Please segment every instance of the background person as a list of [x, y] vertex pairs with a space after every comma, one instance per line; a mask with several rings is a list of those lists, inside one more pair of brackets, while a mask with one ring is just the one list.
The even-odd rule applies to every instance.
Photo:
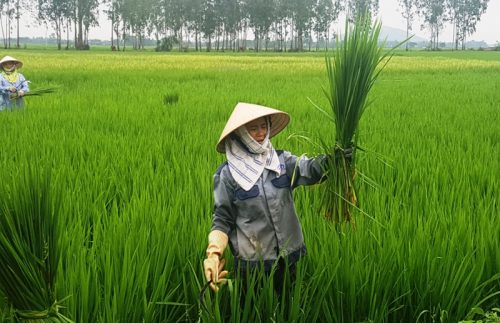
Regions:
[[[0, 92], [1, 96], [0, 101], [0, 111], [6, 109], [11, 109], [15, 107], [20, 107], [24, 106], [24, 102], [23, 97], [25, 93], [29, 92], [28, 82], [22, 74], [17, 71], [23, 66], [22, 62], [10, 56], [5, 56], [0, 61]], [[11, 100], [13, 96], [17, 98]]]

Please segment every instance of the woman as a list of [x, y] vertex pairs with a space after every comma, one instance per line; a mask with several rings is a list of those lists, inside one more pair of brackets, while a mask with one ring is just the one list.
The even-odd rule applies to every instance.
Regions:
[[225, 153], [227, 160], [217, 171], [214, 177], [214, 197], [215, 203], [212, 226], [208, 239], [207, 257], [204, 262], [205, 277], [214, 291], [218, 291], [218, 284], [225, 281], [228, 272], [223, 270], [224, 262], [221, 258], [228, 243], [235, 258], [235, 266], [244, 277], [255, 268], [263, 268], [268, 276], [274, 266], [274, 286], [277, 293], [281, 294], [287, 268], [293, 281], [297, 261], [306, 254], [306, 249], [300, 223], [295, 211], [292, 190], [299, 185], [310, 185], [320, 182], [323, 176], [322, 164], [326, 157], [322, 156], [315, 158], [297, 157], [286, 151], [275, 150], [269, 139], [275, 136], [286, 127], [290, 119], [288, 113], [258, 105], [238, 102], [223, 131], [216, 148], [218, 152]]
[[23, 63], [15, 58], [9, 56], [5, 56], [0, 61], [0, 67], [1, 71], [0, 76], [0, 92], [1, 96], [0, 101], [0, 111], [6, 109], [6, 108], [11, 109], [14, 107], [21, 107], [24, 105], [23, 96], [29, 91], [28, 82], [22, 74], [16, 71], [22, 67]]

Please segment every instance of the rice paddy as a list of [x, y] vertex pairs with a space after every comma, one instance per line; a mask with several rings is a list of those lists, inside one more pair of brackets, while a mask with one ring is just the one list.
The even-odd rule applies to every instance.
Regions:
[[[370, 152], [357, 154], [357, 169], [376, 183], [376, 188], [358, 181], [357, 196], [363, 213], [355, 212], [357, 230], [340, 233], [320, 214], [321, 185], [300, 188], [295, 191], [296, 206], [304, 231], [308, 254], [298, 265], [297, 280], [286, 300], [277, 299], [268, 285], [245, 306], [240, 306], [238, 280], [233, 280], [216, 295], [208, 291], [203, 298], [208, 310], [201, 307], [198, 294], [204, 283], [202, 267], [211, 222], [213, 173], [225, 158], [215, 151], [215, 144], [233, 108], [238, 101], [262, 104], [289, 112], [293, 121], [273, 142], [275, 147], [310, 156], [320, 153], [319, 140], [332, 126], [308, 101], [328, 107], [321, 87], [327, 83], [324, 54], [163, 54], [148, 52], [66, 52], [26, 50], [7, 53], [25, 62], [22, 72], [35, 88], [57, 87], [57, 92], [38, 97], [27, 97], [24, 110], [0, 113], [0, 182], [5, 193], [17, 186], [28, 170], [51, 174], [51, 185], [61, 193], [52, 195], [59, 208], [59, 263], [56, 281], [57, 300], [64, 300], [59, 312], [75, 322], [285, 322], [456, 322], [497, 316], [500, 301], [500, 52], [450, 53], [397, 53], [383, 72], [368, 97], [372, 102], [361, 120], [358, 144]], [[10, 322], [12, 313], [4, 297], [0, 294], [0, 321]], [[228, 269], [232, 269], [231, 255], [227, 249]]]

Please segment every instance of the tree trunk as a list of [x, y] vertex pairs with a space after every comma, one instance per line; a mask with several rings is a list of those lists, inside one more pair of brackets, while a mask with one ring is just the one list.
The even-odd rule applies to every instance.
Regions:
[[3, 26], [2, 15], [0, 11], [0, 25], [2, 32], [2, 36], [4, 44], [4, 48], [7, 48], [6, 38]]
[[[410, 23], [409, 18], [407, 18], [406, 33], [406, 39], [408, 39], [409, 35]], [[408, 51], [409, 49], [409, 45], [407, 40], [405, 43], [405, 51]]]
[[329, 28], [328, 28], [325, 34], [325, 51], [327, 51], [328, 50], [329, 42], [330, 31]]
[[115, 24], [114, 17], [114, 12], [112, 13], [111, 22], [111, 50], [114, 50], [114, 22]]
[[309, 52], [311, 51], [312, 39], [312, 29], [310, 29], [309, 32], [309, 40], [308, 42]]
[[195, 50], [197, 53], [199, 48], [198, 45], [198, 31], [196, 28], [195, 33]]
[[439, 28], [437, 24], [436, 25], [436, 49], [439, 49]]
[[122, 50], [125, 51], [126, 47], [126, 23], [124, 19], [123, 23], [122, 34], [123, 46]]
[[257, 28], [255, 28], [254, 46], [254, 49], [257, 53], [259, 50], [259, 32]]
[[241, 32], [241, 28], [240, 28], [236, 31], [235, 32], [235, 50], [239, 52], [240, 50], [240, 48], [241, 44], [240, 46]]
[[56, 38], [57, 46], [58, 50], [61, 50], [61, 32], [62, 34], [61, 27], [62, 29], [61, 22], [62, 18], [56, 18], [55, 25]]
[[11, 47], [11, 23], [10, 6], [10, 1], [7, 1], [7, 27], [8, 45], [9, 50]]
[[83, 50], [83, 19], [80, 15], [80, 13], [79, 12], [78, 21], [78, 27], [76, 44], [76, 48], [81, 50], [82, 48]]
[[303, 51], [303, 31], [301, 28], [297, 30], [297, 50], [299, 51]]
[[218, 52], [220, 47], [220, 30], [219, 26], [216, 30], [215, 49], [217, 53]]
[[[78, 40], [77, 33], [77, 19], [75, 19], [74, 22], [74, 44], [76, 50], [77, 47], [77, 38]], [[76, 15], [76, 12], [75, 13]]]
[[227, 34], [225, 30], [225, 28], [223, 29], [222, 38], [222, 44], [221, 49], [224, 53], [225, 50], [226, 44], [226, 38]]
[[69, 30], [70, 22], [69, 17], [66, 22], [66, 50], [68, 50], [70, 45], [69, 40]]
[[247, 47], [247, 37], [248, 27], [247, 22], [245, 22], [243, 28], [243, 50], [246, 51]]
[[16, 4], [17, 14], [16, 12], [17, 28], [17, 41], [16, 48], [20, 48], [19, 24], [20, 24], [19, 19], [20, 21], [20, 9], [19, 0], [17, 0]]
[[465, 50], [466, 48], [466, 34], [467, 36], [466, 32], [465, 27], [462, 31], [462, 50]]
[[116, 37], [116, 50], [119, 51], [120, 49], [120, 35], [119, 24], [119, 20], [117, 20], [113, 26]]
[[89, 26], [85, 26], [84, 33], [84, 47], [89, 44], [89, 37], [88, 39], [89, 33]]
[[233, 37], [233, 51], [237, 51], [239, 49], [238, 34], [237, 30], [235, 30], [232, 37]]

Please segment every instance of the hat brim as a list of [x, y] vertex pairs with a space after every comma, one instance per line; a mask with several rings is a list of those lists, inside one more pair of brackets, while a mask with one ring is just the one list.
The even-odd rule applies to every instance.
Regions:
[[225, 153], [225, 139], [235, 130], [243, 125], [262, 117], [270, 117], [271, 125], [269, 137], [270, 139], [282, 131], [288, 124], [290, 120], [290, 116], [285, 112], [278, 110], [258, 105], [245, 103], [238, 103], [228, 121], [221, 135], [217, 144], [216, 149], [219, 153]]
[[24, 64], [20, 61], [10, 56], [6, 56], [0, 60], [0, 67], [1, 65], [3, 69], [3, 64], [4, 64], [8, 62], [12, 62], [16, 64], [16, 68], [21, 68], [23, 65]]

